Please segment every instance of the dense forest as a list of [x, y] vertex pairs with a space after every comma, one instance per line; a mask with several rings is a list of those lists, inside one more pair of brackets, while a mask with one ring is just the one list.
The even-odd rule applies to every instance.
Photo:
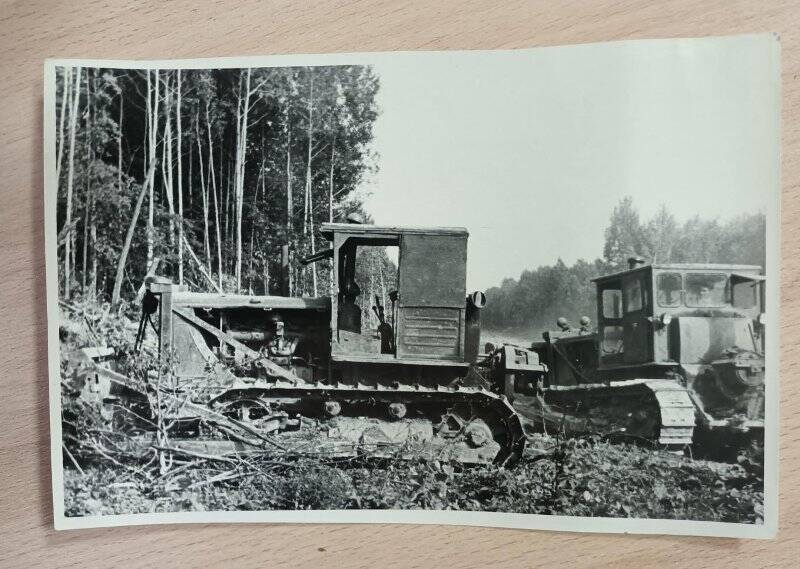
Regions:
[[574, 324], [583, 315], [595, 320], [596, 310], [594, 287], [589, 279], [626, 268], [628, 257], [637, 256], [651, 263], [739, 263], [766, 266], [766, 216], [762, 213], [746, 214], [724, 222], [696, 216], [680, 224], [664, 205], [649, 220], [642, 220], [631, 197], [624, 197], [614, 209], [606, 228], [602, 256], [592, 261], [579, 260], [570, 267], [559, 258], [555, 264], [524, 271], [518, 279], [506, 278], [499, 287], [490, 288], [486, 293], [488, 302], [481, 318], [486, 329], [538, 337], [541, 331], [554, 328], [556, 319], [562, 315]]
[[58, 239], [60, 299], [118, 303], [133, 300], [146, 274], [159, 274], [197, 290], [267, 294], [279, 291], [280, 245], [290, 244], [290, 295], [326, 295], [331, 282], [329, 261], [302, 266], [298, 259], [328, 245], [319, 234], [320, 222], [343, 220], [351, 212], [364, 212], [356, 190], [363, 179], [376, 169], [376, 155], [369, 149], [378, 112], [375, 98], [380, 83], [370, 66], [337, 66], [203, 70], [131, 70], [70, 67], [58, 68], [56, 102], [56, 174], [58, 182]]

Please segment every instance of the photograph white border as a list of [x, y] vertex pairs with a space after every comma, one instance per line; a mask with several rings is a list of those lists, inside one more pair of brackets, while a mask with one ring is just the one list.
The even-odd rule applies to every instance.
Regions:
[[[780, 264], [780, 213], [781, 179], [780, 172], [781, 104], [780, 39], [776, 33], [687, 39], [633, 40], [610, 43], [619, 46], [634, 44], [643, 47], [667, 41], [690, 50], [694, 42], [751, 42], [763, 50], [768, 43], [775, 81], [774, 122], [775, 187], [765, 189], [774, 193], [767, 210], [767, 334], [766, 338], [764, 498], [764, 523], [760, 525], [701, 521], [631, 518], [597, 518], [550, 515], [426, 510], [355, 510], [187, 512], [74, 517], [65, 517], [64, 509], [60, 381], [57, 231], [56, 136], [56, 67], [73, 66], [132, 69], [201, 69], [341, 65], [368, 65], [395, 58], [437, 57], [456, 58], [465, 51], [429, 51], [257, 56], [171, 60], [47, 59], [44, 64], [44, 219], [47, 298], [50, 434], [54, 526], [57, 530], [151, 524], [190, 523], [357, 523], [441, 524], [581, 532], [685, 535], [742, 538], [774, 538], [778, 528], [778, 443], [780, 344], [779, 338]], [[553, 50], [590, 50], [603, 43], [533, 48], [510, 52]]]

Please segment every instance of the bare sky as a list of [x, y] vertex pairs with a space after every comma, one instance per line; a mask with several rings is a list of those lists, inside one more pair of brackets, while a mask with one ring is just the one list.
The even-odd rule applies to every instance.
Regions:
[[383, 112], [375, 125], [375, 148], [380, 154], [380, 172], [369, 182], [367, 207], [379, 224], [466, 226], [470, 231], [468, 287], [485, 289], [528, 268], [554, 263], [559, 256], [567, 263], [601, 256], [604, 230], [613, 207], [624, 195], [631, 195], [643, 216], [648, 218], [662, 202], [681, 220], [697, 214], [723, 219], [745, 212], [766, 211], [778, 188], [779, 109], [777, 41], [766, 35], [719, 39], [614, 43], [509, 52], [461, 52], [426, 54], [401, 54], [377, 59], [374, 66], [382, 81], [378, 100]]

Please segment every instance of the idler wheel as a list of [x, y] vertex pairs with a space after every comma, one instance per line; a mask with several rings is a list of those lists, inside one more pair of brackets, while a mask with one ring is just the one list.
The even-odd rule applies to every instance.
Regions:
[[465, 434], [466, 438], [470, 445], [477, 448], [482, 447], [489, 443], [493, 438], [491, 431], [488, 426], [481, 422], [481, 423], [474, 422], [466, 427]]
[[388, 408], [388, 411], [391, 418], [396, 419], [401, 419], [406, 416], [407, 412], [406, 404], [400, 403], [391, 403]]
[[220, 410], [223, 415], [237, 420], [244, 423], [251, 423], [256, 420], [264, 417], [270, 415], [271, 411], [270, 405], [263, 401], [256, 399], [244, 398], [242, 399], [236, 399], [225, 403]]
[[337, 401], [326, 401], [324, 404], [324, 411], [327, 416], [332, 417], [338, 416], [341, 412], [341, 404]]

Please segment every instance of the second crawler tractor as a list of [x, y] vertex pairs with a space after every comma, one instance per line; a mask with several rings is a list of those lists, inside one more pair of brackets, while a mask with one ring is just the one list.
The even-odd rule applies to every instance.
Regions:
[[[764, 278], [756, 265], [672, 264], [644, 265], [637, 259], [631, 259], [627, 270], [594, 279], [597, 295], [597, 331], [590, 331], [585, 322], [575, 330], [562, 318], [558, 331], [547, 332], [531, 348], [548, 370], [539, 384], [524, 376], [507, 378], [506, 393], [532, 419], [567, 431], [597, 433], [651, 441], [675, 450], [693, 444], [699, 449], [709, 439], [719, 451], [728, 446], [730, 451], [762, 440], [764, 423], [765, 334], [764, 319]], [[510, 348], [505, 347], [494, 354], [502, 365]]]

